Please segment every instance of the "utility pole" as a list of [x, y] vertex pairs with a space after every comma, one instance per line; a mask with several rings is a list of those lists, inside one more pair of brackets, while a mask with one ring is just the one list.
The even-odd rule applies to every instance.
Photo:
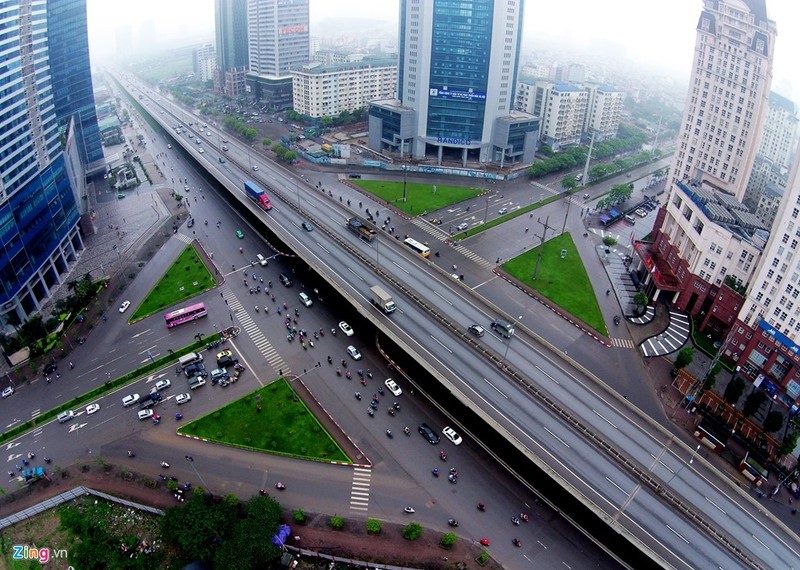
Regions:
[[562, 227], [562, 235], [565, 231], [565, 229], [569, 212], [570, 207], [572, 199], [572, 195], [568, 189], [567, 203], [567, 207], [566, 209], [564, 221]]
[[593, 133], [591, 138], [590, 145], [586, 160], [584, 166], [582, 178], [580, 182], [580, 186], [584, 186], [588, 179], [588, 175], [595, 137], [595, 133]]
[[537, 222], [543, 226], [542, 235], [534, 234], [534, 236], [540, 239], [540, 243], [539, 252], [537, 258], [536, 264], [533, 275], [534, 282], [538, 277], [538, 272], [543, 252], [546, 234], [547, 229], [552, 230], [556, 229], [550, 226], [549, 225], [549, 215], [543, 224], [539, 218], [537, 218]]

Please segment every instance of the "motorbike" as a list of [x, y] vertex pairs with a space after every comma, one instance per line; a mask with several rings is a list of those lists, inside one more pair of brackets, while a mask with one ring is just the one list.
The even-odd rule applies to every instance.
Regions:
[[376, 410], [378, 407], [378, 403], [377, 401], [373, 399], [370, 403], [370, 405], [371, 409]]
[[346, 369], [347, 367], [347, 361], [344, 359], [342, 359], [341, 362], [342, 367]]
[[393, 403], [393, 407], [396, 411], [400, 411], [400, 405], [396, 402]]
[[485, 538], [483, 538], [479, 541], [481, 545], [486, 546], [490, 546], [490, 543], [489, 539]]
[[158, 414], [154, 414], [152, 418], [152, 421], [154, 425], [158, 425], [160, 422], [160, 417]]
[[260, 495], [264, 496], [268, 496], [268, 492], [264, 489], [260, 489], [259, 492]]
[[44, 456], [43, 459], [46, 464], [50, 464], [52, 460], [48, 457]]
[[366, 379], [362, 378], [361, 379], [360, 381], [363, 386], [366, 386], [367, 384]]
[[367, 412], [370, 417], [373, 417], [374, 415], [374, 411], [371, 407], [367, 409]]
[[337, 329], [333, 328], [331, 330], [332, 335], [335, 336], [336, 336], [336, 330]]
[[282, 482], [278, 481], [275, 486], [277, 490], [285, 490], [286, 487], [285, 486]]
[[324, 337], [324, 331], [321, 327], [319, 330], [319, 335], [322, 337]]
[[441, 460], [446, 461], [447, 461], [447, 456], [445, 452], [444, 451], [440, 451], [439, 456]]
[[513, 517], [512, 516], [511, 521], [514, 525], [518, 526], [520, 525], [520, 521], [517, 517]]
[[391, 430], [389, 429], [387, 429], [386, 432], [387, 437], [391, 439], [392, 437], [393, 439], [393, 434]]
[[327, 359], [329, 365], [332, 365], [332, 360], [331, 356], [328, 356]]
[[360, 368], [356, 371], [360, 378], [361, 376], [363, 379], [364, 374], [363, 371], [364, 370]]
[[135, 457], [137, 455], [134, 452], [129, 450], [127, 453], [128, 457], [131, 458]]
[[360, 392], [355, 392], [355, 398], [360, 401], [362, 398]]
[[408, 426], [407, 426], [405, 427], [404, 427], [403, 431], [405, 435], [410, 436], [410, 430]]
[[620, 317], [618, 316], [614, 316], [613, 320], [615, 325], [619, 325], [620, 321]]
[[371, 379], [373, 378], [373, 374], [372, 373], [370, 370], [367, 370], [366, 374], [369, 379]]
[[338, 368], [337, 366], [336, 374], [337, 372], [337, 376], [342, 376], [341, 368]]
[[483, 502], [479, 502], [477, 506], [478, 510], [482, 512], [484, 512], [486, 511], [486, 507], [484, 503]]
[[513, 544], [517, 547], [521, 547], [522, 545], [521, 541], [519, 539], [515, 538], [512, 541]]
[[392, 409], [391, 407], [387, 409], [387, 411], [390, 416], [394, 416], [395, 415], [395, 411], [393, 407]]
[[448, 521], [448, 525], [452, 527], [458, 527], [459, 525], [458, 521], [454, 519], [449, 519]]
[[439, 477], [439, 472], [438, 468], [434, 468], [432, 471], [433, 476], [435, 477]]
[[407, 506], [404, 508], [404, 512], [410, 514], [411, 514], [415, 513], [415, 509], [413, 507]]
[[524, 522], [529, 522], [529, 515], [522, 513], [524, 514], [520, 514], [520, 519]]
[[319, 336], [317, 332], [315, 331], [313, 334], [315, 340], [318, 340], [319, 338]]
[[171, 466], [165, 461], [161, 461], [160, 464], [162, 468], [168, 468]]
[[448, 479], [451, 483], [456, 484], [457, 482], [457, 478], [455, 475], [451, 474], [448, 477]]
[[206, 220], [204, 221], [204, 225], [208, 226], [206, 225], [208, 225], [208, 220]]
[[175, 416], [176, 421], [179, 420], [181, 420], [183, 417], [181, 413], [176, 413]]
[[300, 316], [299, 309], [295, 309], [294, 311], [294, 315], [297, 317], [299, 317]]
[[382, 386], [379, 386], [378, 389], [378, 393], [382, 395], [384, 395], [384, 390]]
[[347, 370], [345, 374], [347, 379], [350, 380], [351, 378], [351, 374], [349, 370]]

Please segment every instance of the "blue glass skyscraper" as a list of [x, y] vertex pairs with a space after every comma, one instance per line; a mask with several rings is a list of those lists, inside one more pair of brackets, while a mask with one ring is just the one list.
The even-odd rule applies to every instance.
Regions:
[[21, 321], [40, 309], [42, 303], [50, 296], [52, 288], [61, 284], [83, 246], [77, 227], [79, 215], [62, 152], [48, 45], [48, 3], [44, 0], [0, 1], [0, 20], [4, 25], [0, 46], [0, 93], [4, 94], [0, 118], [0, 318], [6, 325]]
[[71, 118], [75, 120], [75, 136], [82, 163], [89, 173], [104, 170], [102, 144], [95, 107], [88, 44], [86, 0], [47, 0], [47, 39], [55, 110], [61, 129], [66, 128]]

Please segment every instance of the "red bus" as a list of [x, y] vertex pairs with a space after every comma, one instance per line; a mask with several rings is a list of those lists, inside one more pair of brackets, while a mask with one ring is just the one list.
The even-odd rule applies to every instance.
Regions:
[[166, 326], [171, 328], [184, 323], [198, 319], [207, 315], [207, 310], [204, 303], [197, 303], [165, 314]]

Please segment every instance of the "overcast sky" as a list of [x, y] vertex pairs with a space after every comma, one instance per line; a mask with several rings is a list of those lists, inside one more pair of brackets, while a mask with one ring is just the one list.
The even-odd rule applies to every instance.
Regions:
[[[695, 36], [694, 31], [703, 4], [701, 0], [671, 0], [664, 2], [645, 0], [526, 0], [524, 33], [548, 38], [561, 37], [563, 42], [581, 42], [590, 38], [614, 41], [625, 47], [630, 56], [640, 62], [650, 62], [654, 66], [684, 70], [687, 81]], [[130, 26], [135, 37], [145, 21], [152, 20], [158, 36], [213, 37], [215, 0], [87, 0], [91, 48], [93, 53], [116, 52], [113, 31], [124, 23]], [[767, 0], [767, 15], [777, 23], [778, 35], [774, 65], [773, 88], [796, 101], [800, 100], [800, 68], [795, 59], [800, 53], [800, 35], [795, 32], [800, 23], [800, 2], [796, 0]], [[312, 34], [323, 32], [316, 25], [327, 18], [356, 17], [398, 21], [399, 0], [310, 0]]]

